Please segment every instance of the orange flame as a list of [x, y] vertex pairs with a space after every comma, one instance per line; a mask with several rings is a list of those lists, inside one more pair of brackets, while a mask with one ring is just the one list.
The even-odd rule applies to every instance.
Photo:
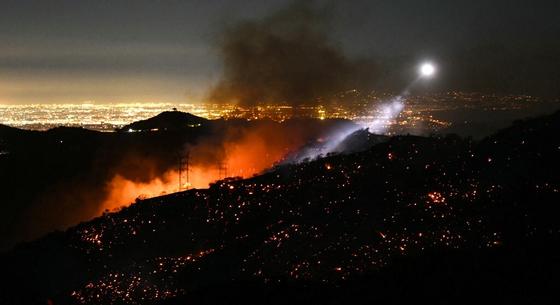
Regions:
[[207, 147], [194, 147], [193, 150], [200, 150], [199, 155], [212, 150], [223, 149], [225, 155], [222, 160], [218, 160], [212, 164], [207, 161], [197, 164], [190, 164], [187, 179], [185, 169], [181, 177], [183, 185], [179, 187], [179, 170], [170, 170], [160, 177], [155, 178], [148, 182], [140, 182], [127, 179], [117, 173], [108, 184], [108, 195], [105, 201], [100, 205], [100, 213], [107, 210], [112, 211], [132, 203], [138, 198], [147, 198], [175, 192], [189, 188], [207, 188], [213, 182], [228, 177], [238, 177], [247, 178], [259, 173], [272, 166], [279, 161], [288, 153], [303, 144], [305, 139], [297, 137], [291, 132], [280, 132], [273, 126], [267, 126], [254, 129], [233, 140], [228, 141], [223, 145]]
[[149, 198], [176, 192], [190, 188], [207, 188], [209, 184], [219, 179], [218, 170], [196, 166], [189, 169], [189, 181], [185, 181], [185, 175], [183, 174], [182, 178], [184, 182], [182, 186], [179, 185], [179, 172], [175, 170], [169, 171], [162, 176], [154, 179], [148, 182], [139, 182], [124, 178], [123, 176], [116, 174], [108, 184], [108, 196], [101, 205], [99, 213], [103, 212], [107, 210], [112, 211], [116, 210], [132, 203], [138, 198]]

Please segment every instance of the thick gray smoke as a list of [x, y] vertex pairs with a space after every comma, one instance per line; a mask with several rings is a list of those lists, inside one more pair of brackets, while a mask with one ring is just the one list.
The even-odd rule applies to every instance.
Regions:
[[234, 102], [246, 105], [270, 102], [283, 102], [293, 104], [312, 104], [320, 98], [328, 98], [336, 93], [368, 84], [371, 78], [372, 64], [364, 60], [353, 60], [346, 57], [340, 49], [329, 41], [327, 26], [329, 14], [306, 3], [296, 3], [261, 20], [242, 21], [226, 28], [220, 41], [221, 52], [223, 57], [223, 77], [211, 91], [209, 99], [214, 102]]

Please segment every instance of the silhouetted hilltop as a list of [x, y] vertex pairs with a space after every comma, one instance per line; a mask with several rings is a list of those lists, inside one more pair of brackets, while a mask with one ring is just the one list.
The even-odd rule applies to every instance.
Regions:
[[169, 130], [182, 130], [195, 127], [199, 127], [209, 121], [208, 120], [191, 114], [178, 111], [167, 111], [161, 113], [154, 117], [127, 125], [121, 128], [120, 131], [139, 131], [162, 130], [160, 131]]
[[353, 153], [363, 151], [368, 149], [377, 144], [387, 141], [389, 138], [388, 136], [372, 134], [366, 129], [360, 129], [351, 134], [342, 141], [334, 150], [338, 152]]
[[50, 231], [73, 225], [85, 219], [89, 219], [108, 192], [107, 185], [115, 175], [138, 181], [149, 181], [154, 175], [162, 175], [170, 169], [176, 168], [177, 157], [184, 149], [185, 143], [191, 143], [203, 133], [197, 131], [172, 133], [104, 133], [81, 128], [59, 127], [44, 131], [31, 131], [7, 127], [0, 129], [0, 178], [1, 192], [0, 205], [3, 211], [0, 215], [0, 252], [17, 242], [33, 239]]
[[96, 304], [273, 303], [380, 303], [427, 302], [439, 304], [479, 301], [491, 294], [493, 300], [515, 303], [542, 302], [555, 295], [559, 282], [555, 274], [560, 268], [555, 244], [559, 241], [560, 225], [557, 221], [560, 181], [558, 172], [560, 137], [551, 137], [560, 121], [558, 112], [551, 116], [524, 121], [480, 142], [455, 136], [435, 137], [396, 136], [356, 154], [335, 155], [309, 162], [279, 166], [273, 171], [247, 180], [225, 179], [204, 190], [193, 190], [141, 201], [129, 207], [18, 247], [0, 257], [1, 276], [8, 284], [0, 288], [0, 297], [10, 303], [27, 304], [51, 299], [54, 304]]
[[[510, 127], [499, 131], [493, 135], [486, 138], [485, 142], [490, 142], [499, 140], [502, 143], [507, 143], [511, 146], [520, 145], [516, 141], [520, 138], [523, 142], [530, 139], [537, 141], [547, 141], [549, 140], [548, 136], [557, 136], [560, 131], [560, 110], [552, 114], [535, 118], [529, 118], [527, 119], [514, 121], [513, 125]], [[521, 144], [524, 146], [530, 144], [526, 142]]]
[[11, 129], [16, 129], [12, 127], [6, 125], [0, 124], [0, 131], [10, 130]]
[[16, 135], [20, 135], [34, 133], [34, 131], [25, 130], [9, 126], [0, 124], [0, 137], [12, 136]]
[[[19, 242], [34, 239], [56, 229], [62, 229], [100, 214], [100, 206], [110, 194], [111, 181], [117, 176], [130, 181], [145, 183], [160, 178], [170, 171], [176, 170], [180, 159], [187, 151], [191, 151], [191, 164], [209, 166], [209, 171], [216, 171], [219, 158], [224, 157], [224, 146], [237, 147], [240, 143], [249, 152], [255, 142], [259, 148], [274, 146], [277, 156], [296, 148], [302, 143], [319, 138], [335, 130], [352, 127], [355, 123], [345, 120], [317, 120], [300, 119], [281, 122], [266, 120], [215, 120], [204, 123], [199, 127], [171, 130], [161, 129], [157, 132], [126, 132], [104, 133], [81, 128], [61, 127], [45, 131], [31, 131], [8, 127], [0, 128], [0, 204], [3, 210], [0, 214], [0, 252]], [[161, 126], [170, 117], [180, 116], [173, 124], [182, 126], [192, 115], [176, 112], [160, 114], [149, 120]], [[270, 166], [274, 160], [269, 157]]]

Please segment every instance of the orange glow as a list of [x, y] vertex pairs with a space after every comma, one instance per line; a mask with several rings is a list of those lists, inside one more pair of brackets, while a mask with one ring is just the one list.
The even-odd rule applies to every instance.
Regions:
[[283, 158], [290, 150], [290, 144], [277, 139], [273, 141], [267, 141], [267, 132], [255, 132], [249, 133], [239, 140], [226, 143], [225, 148], [226, 157], [225, 158], [225, 165], [227, 168], [227, 176], [231, 177], [235, 176], [247, 178], [259, 173], [272, 166]]
[[135, 182], [127, 179], [117, 174], [108, 184], [109, 193], [107, 198], [101, 205], [100, 210], [103, 211], [107, 210], [112, 211], [134, 202], [136, 198], [148, 197], [152, 197], [166, 193], [166, 191], [173, 189], [173, 185], [177, 190], [177, 182], [173, 182], [173, 173], [168, 173], [162, 179], [158, 178], [148, 182]]
[[438, 204], [444, 204], [446, 200], [446, 198], [439, 192], [431, 192], [427, 194], [431, 202]]
[[[172, 170], [165, 173], [161, 178], [156, 178], [148, 182], [138, 182], [124, 178], [120, 175], [114, 176], [112, 180], [108, 183], [107, 188], [109, 193], [107, 197], [100, 207], [100, 213], [106, 210], [113, 211], [132, 203], [138, 198], [150, 198], [179, 191], [179, 175], [178, 171]], [[189, 181], [183, 185], [181, 190], [187, 189], [187, 183], [189, 188], [207, 188], [211, 182], [218, 180], [218, 172], [214, 169], [196, 166], [189, 169]], [[185, 178], [183, 173], [183, 180]]]
[[[107, 210], [112, 211], [132, 203], [138, 198], [148, 198], [171, 193], [190, 188], [207, 188], [210, 183], [228, 177], [237, 177], [248, 178], [265, 170], [281, 160], [290, 152], [304, 144], [308, 139], [298, 133], [286, 131], [280, 132], [277, 125], [264, 125], [248, 130], [239, 131], [222, 143], [202, 143], [190, 148], [191, 162], [188, 173], [188, 181], [185, 168], [181, 177], [183, 186], [179, 187], [179, 174], [178, 169], [170, 170], [163, 175], [148, 181], [141, 182], [127, 179], [117, 173], [107, 185], [108, 196], [100, 206], [99, 213]], [[209, 155], [213, 155], [210, 161], [204, 158]]]

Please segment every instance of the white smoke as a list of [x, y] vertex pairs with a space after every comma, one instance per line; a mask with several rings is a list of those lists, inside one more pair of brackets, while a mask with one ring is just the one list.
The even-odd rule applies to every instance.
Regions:
[[367, 127], [371, 133], [378, 134], [385, 134], [391, 125], [395, 123], [396, 118], [397, 118], [404, 108], [404, 99], [402, 96], [398, 96], [387, 102], [382, 104], [378, 106], [374, 112], [374, 120], [364, 125], [366, 129]]
[[373, 120], [360, 125], [353, 126], [338, 130], [329, 135], [328, 137], [319, 143], [304, 148], [295, 155], [287, 158], [283, 163], [298, 163], [307, 160], [313, 160], [330, 153], [336, 153], [341, 143], [345, 141], [347, 137], [359, 130], [365, 129], [372, 133], [382, 135], [386, 134], [390, 127], [395, 123], [397, 118], [404, 108], [404, 94], [393, 98], [392, 99], [377, 106], [372, 112]]
[[397, 123], [397, 119], [405, 107], [405, 99], [410, 93], [410, 89], [414, 87], [417, 83], [423, 79], [430, 78], [436, 73], [436, 67], [428, 61], [420, 66], [418, 77], [414, 80], [397, 96], [377, 106], [372, 112], [372, 120], [361, 124], [361, 126], [353, 127], [340, 130], [330, 135], [327, 140], [319, 145], [304, 148], [298, 155], [287, 159], [287, 162], [300, 162], [306, 159], [312, 160], [324, 155], [337, 152], [336, 150], [345, 139], [357, 131], [363, 129], [367, 130], [371, 133], [381, 135], [385, 135], [391, 126]]

